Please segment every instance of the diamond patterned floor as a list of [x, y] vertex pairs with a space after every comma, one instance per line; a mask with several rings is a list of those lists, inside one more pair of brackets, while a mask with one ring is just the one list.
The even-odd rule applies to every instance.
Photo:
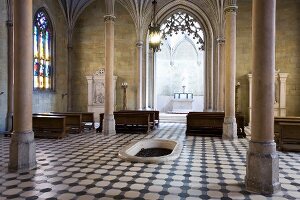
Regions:
[[[161, 124], [160, 128], [147, 135], [127, 134], [121, 134], [106, 136], [92, 132], [73, 135], [61, 140], [49, 139], [36, 139], [38, 168], [27, 173], [8, 173], [7, 169], [9, 145], [10, 138], [0, 136], [0, 199], [81, 199], [85, 200], [94, 199], [189, 199], [253, 199], [257, 200], [264, 199], [300, 199], [300, 153], [285, 153], [279, 152], [280, 162], [280, 181], [282, 185], [282, 191], [270, 197], [252, 194], [245, 191], [244, 184], [246, 151], [248, 146], [248, 139], [240, 139], [234, 142], [224, 141], [218, 138], [185, 136], [185, 125], [177, 123]], [[161, 164], [130, 163], [120, 160], [117, 156], [119, 150], [131, 141], [155, 137], [177, 139], [183, 141], [184, 147], [179, 159]]]

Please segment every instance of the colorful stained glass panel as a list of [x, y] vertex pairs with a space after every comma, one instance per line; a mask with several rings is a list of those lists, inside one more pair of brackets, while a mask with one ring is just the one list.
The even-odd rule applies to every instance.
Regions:
[[53, 80], [51, 54], [51, 47], [52, 29], [51, 22], [48, 15], [44, 9], [37, 10], [34, 20], [33, 35], [34, 44], [33, 45], [34, 54], [33, 73], [34, 81], [33, 79], [34, 89], [53, 89], [53, 85], [52, 80]]

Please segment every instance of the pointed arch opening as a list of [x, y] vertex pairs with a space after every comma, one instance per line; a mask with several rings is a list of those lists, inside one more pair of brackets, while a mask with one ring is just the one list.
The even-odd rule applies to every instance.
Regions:
[[156, 60], [155, 65], [155, 75], [156, 95], [157, 109], [163, 112], [170, 113], [186, 113], [190, 111], [203, 111], [204, 107], [204, 75], [205, 53], [205, 34], [201, 24], [185, 11], [176, 11], [165, 20], [162, 22], [161, 29], [163, 37], [162, 46], [155, 56]]

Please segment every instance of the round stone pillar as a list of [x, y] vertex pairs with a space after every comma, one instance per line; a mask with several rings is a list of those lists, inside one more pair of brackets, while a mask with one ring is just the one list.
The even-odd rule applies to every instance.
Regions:
[[107, 15], [104, 17], [105, 23], [105, 101], [103, 127], [103, 133], [107, 135], [108, 134], [112, 134], [116, 133], [115, 130], [115, 122], [113, 113], [114, 111], [114, 87], [113, 83], [114, 79], [113, 73], [114, 69], [114, 24], [115, 16], [111, 15]]
[[[8, 78], [7, 76], [8, 82], [8, 96], [7, 105], [6, 130], [9, 132], [11, 132], [13, 123], [12, 124], [13, 116], [13, 109], [14, 105], [13, 101], [14, 83], [14, 63], [13, 58], [14, 60], [13, 49], [13, 24], [12, 13], [10, 16], [11, 19], [8, 20], [6, 24], [7, 26], [7, 48], [8, 48], [7, 52], [7, 56], [8, 62], [7, 61], [8, 69]], [[12, 1], [10, 1], [11, 3], [12, 6]], [[8, 7], [11, 9], [13, 8]], [[11, 11], [10, 11], [11, 13], [13, 12]]]
[[252, 29], [253, 39], [252, 44], [253, 52], [253, 64], [252, 69], [253, 73], [252, 92], [252, 109], [251, 132], [251, 140], [249, 144], [249, 148], [247, 154], [247, 162], [245, 182], [246, 182], [246, 189], [251, 192], [266, 194], [272, 194], [280, 190], [279, 175], [279, 162], [278, 155], [276, 152], [276, 145], [274, 142], [274, 106], [275, 64], [275, 20], [276, 0], [253, 0], [252, 18]]
[[143, 83], [142, 85], [143, 77], [143, 73], [142, 75], [143, 69], [143, 41], [139, 41], [136, 43], [137, 51], [137, 57], [138, 69], [137, 86], [137, 102], [136, 109], [141, 110], [142, 108], [142, 100], [143, 96], [142, 91]]
[[36, 167], [36, 150], [34, 138], [34, 134], [32, 130], [32, 105], [33, 75], [33, 54], [32, 15], [32, 0], [16, 0], [14, 4], [14, 69], [14, 107], [13, 128], [13, 132], [10, 145], [9, 165], [8, 167], [10, 171], [26, 171]]
[[[68, 40], [67, 52], [68, 56], [68, 74], [67, 81], [68, 79], [68, 84], [67, 91], [68, 89], [67, 100], [67, 111], [70, 112], [72, 111], [72, 69], [73, 51], [72, 38], [73, 37], [69, 36]], [[69, 35], [72, 34], [72, 30], [69, 30], [68, 33]]]
[[225, 40], [226, 38], [225, 47], [225, 104], [225, 116], [223, 126], [223, 139], [229, 140], [233, 140], [237, 138], [237, 127], [235, 115], [235, 89], [236, 67], [236, 10], [237, 12], [236, 0], [227, 0], [227, 4], [224, 10], [225, 14]]
[[218, 59], [219, 77], [219, 89], [218, 98], [217, 111], [221, 112], [224, 111], [224, 96], [225, 88], [224, 84], [225, 84], [224, 80], [225, 76], [225, 56], [224, 57], [225, 51], [225, 40], [222, 38], [220, 38], [217, 40], [218, 44]]

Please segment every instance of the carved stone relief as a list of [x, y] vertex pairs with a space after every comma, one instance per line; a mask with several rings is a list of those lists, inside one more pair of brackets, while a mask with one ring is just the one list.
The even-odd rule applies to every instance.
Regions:
[[[86, 76], [86, 77], [88, 84], [88, 112], [94, 112], [94, 116], [96, 120], [99, 118], [99, 113], [100, 113], [104, 112], [105, 94], [105, 68], [101, 68], [95, 72], [94, 75], [90, 76]], [[114, 91], [115, 95], [113, 96], [116, 96], [116, 87], [115, 89], [116, 84], [117, 76], [114, 76]]]

